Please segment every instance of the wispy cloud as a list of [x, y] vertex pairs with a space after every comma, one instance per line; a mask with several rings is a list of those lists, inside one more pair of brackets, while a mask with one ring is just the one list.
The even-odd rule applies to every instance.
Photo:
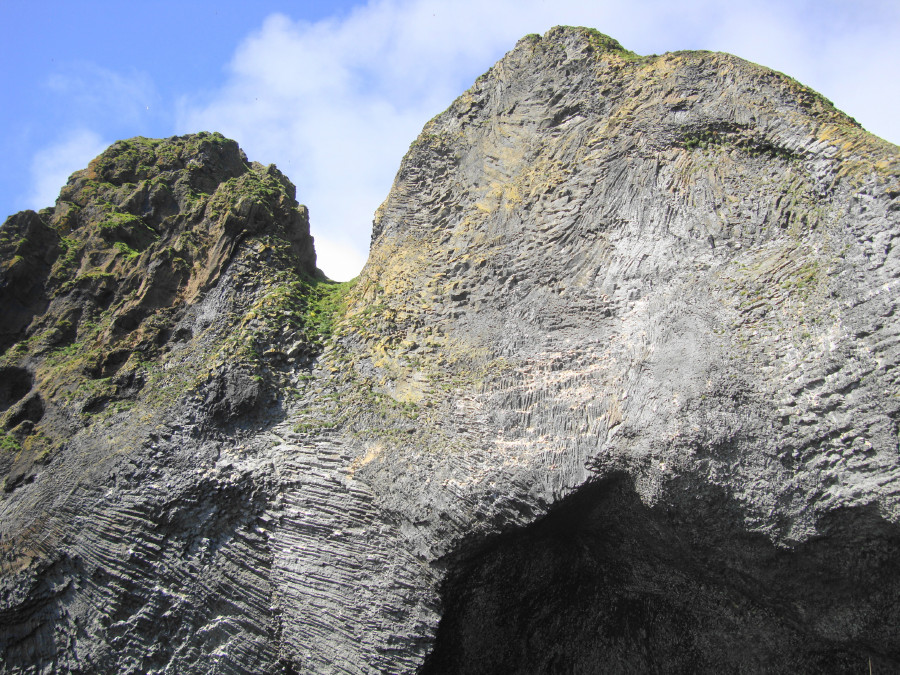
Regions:
[[53, 205], [61, 187], [66, 184], [69, 176], [75, 171], [85, 167], [89, 161], [101, 153], [108, 144], [98, 134], [86, 129], [80, 129], [65, 136], [57, 142], [42, 149], [34, 156], [30, 169], [32, 181], [32, 190], [28, 197], [28, 207], [36, 210]]
[[137, 71], [122, 73], [88, 62], [69, 63], [51, 75], [45, 83], [48, 88], [69, 106], [69, 119], [76, 118], [83, 122], [91, 121], [133, 128], [140, 127], [158, 105], [160, 98], [152, 80], [147, 74]]
[[70, 130], [58, 136], [56, 141], [42, 147], [32, 156], [30, 168], [30, 187], [26, 190], [25, 207], [38, 209], [52, 205], [71, 173], [86, 166], [88, 162], [102, 152], [109, 143], [93, 129], [103, 129], [103, 136], [115, 138], [123, 134], [130, 136], [145, 126], [149, 117], [160, 112], [154, 109], [159, 104], [160, 98], [150, 78], [137, 71], [126, 74], [108, 69], [89, 62], [77, 62], [61, 66], [41, 84], [66, 109], [61, 116]]
[[[877, 134], [900, 140], [900, 126], [883, 103], [896, 103], [898, 94], [884, 91], [893, 78], [889, 65], [898, 63], [897, 35], [900, 19], [888, 3], [862, 0], [849, 11], [845, 3], [765, 0], [746, 6], [699, 0], [676, 3], [661, 0], [603, 1], [561, 0], [551, 3], [540, 0], [373, 0], [343, 18], [310, 23], [273, 14], [239, 46], [229, 67], [226, 85], [204, 96], [183, 99], [178, 117], [179, 131], [218, 130], [238, 140], [252, 158], [277, 164], [298, 186], [298, 198], [309, 206], [321, 268], [340, 280], [355, 275], [366, 255], [373, 212], [386, 195], [403, 153], [427, 120], [446, 106], [523, 35], [562, 24], [595, 26], [638, 53], [658, 53], [678, 49], [700, 48], [724, 50], [784, 71], [819, 90]], [[840, 17], [835, 25], [818, 17], [824, 14]]]

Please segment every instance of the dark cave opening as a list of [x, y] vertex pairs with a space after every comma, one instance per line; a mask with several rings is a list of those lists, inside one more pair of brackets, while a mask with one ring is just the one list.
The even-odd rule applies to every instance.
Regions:
[[725, 494], [686, 492], [691, 507], [646, 507], [625, 474], [590, 484], [564, 500], [545, 517], [524, 529], [492, 537], [450, 557], [442, 594], [444, 610], [433, 650], [420, 673], [529, 673], [868, 672], [871, 659], [873, 673], [900, 672], [900, 577], [897, 563], [900, 546], [900, 528], [885, 521], [875, 508], [848, 509], [819, 524], [820, 536], [792, 549], [777, 548], [761, 535], [747, 533], [732, 503]]

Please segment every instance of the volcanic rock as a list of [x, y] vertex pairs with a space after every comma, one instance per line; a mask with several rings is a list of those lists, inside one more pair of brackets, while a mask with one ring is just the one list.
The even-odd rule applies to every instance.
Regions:
[[894, 672], [900, 669], [900, 457], [898, 453], [900, 326], [897, 317], [900, 149], [867, 133], [819, 95], [786, 76], [726, 54], [687, 51], [641, 58], [591, 29], [562, 27], [527, 37], [423, 130], [403, 160], [391, 192], [376, 214], [369, 260], [356, 281], [334, 285], [317, 272], [306, 211], [279, 170], [248, 162], [235, 143], [216, 134], [120, 141], [71, 178], [53, 209], [16, 214], [0, 230], [2, 493], [0, 501], [0, 671], [5, 672], [313, 672], [317, 673]]

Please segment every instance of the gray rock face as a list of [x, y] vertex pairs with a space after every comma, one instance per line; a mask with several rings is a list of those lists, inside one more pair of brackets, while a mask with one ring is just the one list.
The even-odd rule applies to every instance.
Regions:
[[[33, 445], [49, 419], [79, 420], [43, 463], [10, 461], [0, 514], [2, 671], [443, 673], [470, 672], [888, 672], [900, 669], [900, 526], [897, 252], [900, 154], [794, 80], [728, 55], [690, 52], [639, 58], [593, 30], [556, 27], [544, 36], [528, 36], [425, 129], [404, 159], [390, 194], [376, 215], [370, 259], [355, 285], [317, 287], [290, 185], [241, 181], [254, 206], [233, 191], [217, 211], [213, 183], [202, 211], [230, 236], [208, 284], [173, 307], [148, 365], [125, 367], [140, 381], [183, 383], [154, 397], [153, 387], [134, 385], [127, 411], [76, 414], [56, 391], [69, 385], [76, 402], [87, 399], [54, 368], [53, 351], [31, 348], [54, 291], [46, 285], [13, 289], [37, 319], [10, 325], [0, 395], [8, 444]], [[47, 409], [29, 427], [9, 412], [36, 392]], [[27, 213], [22, 227], [56, 227]], [[61, 327], [47, 346], [69, 344]], [[144, 315], [134, 330], [143, 335], [154, 316]], [[37, 270], [55, 263], [22, 255]]]

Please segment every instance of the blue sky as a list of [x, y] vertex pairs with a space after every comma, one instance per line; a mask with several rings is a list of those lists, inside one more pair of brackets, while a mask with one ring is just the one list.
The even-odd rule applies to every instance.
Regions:
[[900, 4], [893, 0], [816, 1], [761, 0], [751, 3], [727, 3], [711, 0], [452, 0], [385, 0], [321, 2], [159, 0], [149, 3], [0, 0], [0, 152], [0, 215], [51, 205], [69, 173], [82, 167], [112, 141], [138, 135], [157, 137], [213, 129], [236, 139], [253, 160], [277, 164], [298, 187], [298, 199], [309, 206], [320, 266], [331, 277], [343, 280], [355, 275], [366, 258], [373, 211], [387, 194], [403, 153], [426, 121], [444, 108], [528, 32], [542, 33], [556, 24], [587, 25], [612, 35], [628, 48], [643, 54], [685, 49], [723, 50], [782, 71], [817, 89], [876, 135], [900, 144], [900, 90], [895, 83], [900, 57]]

